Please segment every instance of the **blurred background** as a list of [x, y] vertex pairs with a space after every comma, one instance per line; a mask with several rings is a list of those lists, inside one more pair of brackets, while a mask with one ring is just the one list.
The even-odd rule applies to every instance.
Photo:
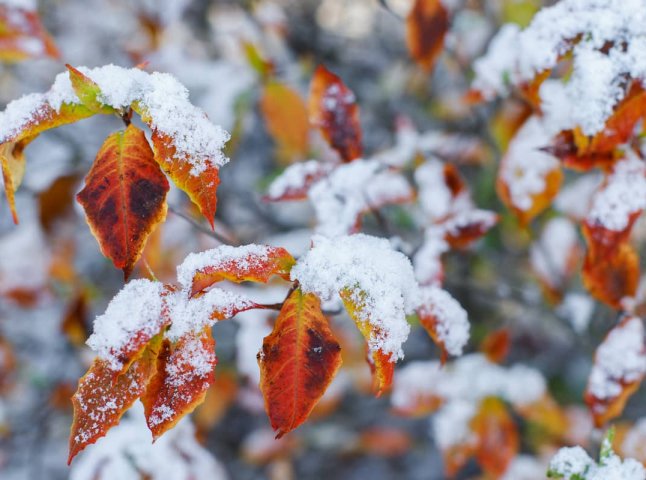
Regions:
[[[332, 155], [316, 131], [307, 132], [307, 153], [281, 148], [271, 129], [271, 108], [263, 108], [267, 76], [288, 86], [306, 102], [311, 74], [320, 63], [341, 77], [357, 96], [366, 156], [394, 156], [404, 148], [407, 134], [423, 135], [425, 155], [454, 164], [466, 179], [476, 205], [502, 214], [500, 224], [473, 247], [445, 256], [445, 286], [467, 310], [471, 324], [470, 354], [484, 350], [501, 379], [518, 363], [532, 368], [523, 378], [536, 374], [550, 401], [528, 413], [515, 407], [512, 396], [503, 399], [520, 438], [520, 453], [504, 477], [508, 480], [542, 479], [548, 457], [560, 445], [589, 442], [592, 425], [581, 399], [595, 348], [614, 319], [614, 312], [595, 303], [584, 293], [577, 275], [582, 245], [575, 230], [568, 248], [539, 237], [552, 218], [572, 206], [564, 197], [543, 220], [522, 230], [499, 202], [495, 190], [496, 165], [528, 107], [514, 97], [474, 108], [467, 99], [473, 65], [503, 23], [526, 25], [543, 2], [536, 0], [445, 0], [452, 21], [443, 51], [431, 73], [412, 62], [405, 41], [405, 18], [413, 3], [408, 0], [260, 0], [256, 1], [150, 0], [40, 0], [34, 6], [60, 53], [59, 59], [40, 54], [38, 45], [28, 58], [0, 64], [0, 105], [26, 94], [46, 91], [66, 64], [93, 67], [109, 64], [172, 73], [189, 89], [191, 101], [232, 134], [226, 153], [232, 161], [221, 169], [215, 233], [237, 244], [262, 243], [283, 246], [297, 257], [309, 248], [314, 218], [308, 202], [266, 203], [262, 198], [271, 180], [289, 164]], [[272, 312], [250, 312], [214, 326], [219, 362], [213, 389], [192, 416], [153, 445], [138, 406], [103, 439], [66, 466], [72, 394], [94, 355], [84, 344], [94, 319], [123, 285], [123, 276], [100, 252], [74, 196], [106, 135], [121, 127], [119, 119], [99, 117], [44, 133], [28, 147], [26, 175], [16, 199], [21, 223], [14, 225], [4, 196], [0, 201], [0, 476], [3, 480], [112, 479], [426, 479], [446, 479], [439, 427], [431, 412], [437, 408], [409, 409], [403, 370], [420, 362], [438, 361], [440, 353], [423, 330], [415, 326], [404, 348], [406, 358], [397, 366], [395, 392], [375, 399], [370, 390], [370, 372], [363, 359], [363, 341], [347, 317], [337, 314], [333, 321], [344, 348], [344, 368], [307, 423], [279, 441], [274, 440], [258, 389], [257, 351], [271, 328]], [[150, 238], [143, 258], [161, 281], [174, 282], [176, 267], [187, 254], [220, 244], [181, 191], [170, 190], [168, 218]], [[416, 214], [399, 205], [383, 212], [403, 243], [421, 243]], [[483, 372], [481, 360], [450, 369], [468, 389]], [[541, 265], [540, 255], [555, 256], [563, 265], [556, 288]], [[253, 293], [267, 303], [282, 301], [286, 286], [271, 284]], [[635, 420], [645, 413], [640, 393], [628, 404], [624, 417]], [[473, 460], [458, 472], [457, 478], [486, 478]], [[385, 237], [379, 219], [365, 217], [363, 231]], [[140, 263], [132, 277], [147, 277], [148, 269]]]

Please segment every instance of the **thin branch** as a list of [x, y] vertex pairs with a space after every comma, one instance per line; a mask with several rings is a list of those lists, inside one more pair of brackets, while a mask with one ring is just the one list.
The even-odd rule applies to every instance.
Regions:
[[223, 244], [230, 245], [234, 244], [228, 239], [214, 231], [209, 229], [192, 218], [184, 213], [176, 207], [169, 204], [167, 209], [172, 213], [183, 219], [188, 222], [191, 226], [199, 231]]

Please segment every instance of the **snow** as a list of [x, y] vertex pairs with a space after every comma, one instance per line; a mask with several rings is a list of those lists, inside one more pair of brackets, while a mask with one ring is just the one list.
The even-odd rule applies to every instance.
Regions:
[[587, 223], [593, 226], [597, 225], [612, 231], [622, 231], [628, 226], [632, 216], [646, 208], [646, 164], [634, 155], [630, 155], [615, 164], [613, 171], [605, 183], [593, 198], [591, 209], [586, 219]]
[[391, 399], [392, 406], [403, 410], [412, 409], [420, 398], [436, 397], [445, 401], [433, 418], [433, 427], [434, 437], [440, 448], [445, 449], [468, 438], [469, 422], [477, 410], [479, 402], [486, 397], [495, 396], [509, 402], [515, 407], [521, 407], [540, 400], [546, 391], [546, 381], [538, 370], [518, 364], [508, 368], [492, 363], [483, 354], [469, 354], [443, 366], [437, 361], [420, 361], [410, 362], [396, 372]]
[[442, 450], [446, 450], [453, 446], [467, 443], [475, 440], [475, 436], [470, 427], [470, 422], [477, 411], [477, 406], [472, 402], [461, 400], [456, 400], [444, 406], [441, 410], [437, 412], [433, 420], [433, 432], [435, 441], [438, 447]]
[[520, 27], [515, 24], [505, 24], [500, 29], [492, 40], [488, 48], [486, 55], [475, 62], [473, 66], [475, 77], [472, 86], [483, 94], [486, 99], [490, 100], [496, 95], [507, 95], [509, 92], [509, 73], [513, 71], [514, 65], [518, 60], [519, 54], [519, 41]]
[[635, 422], [635, 423], [625, 435], [623, 441], [622, 441], [620, 450], [623, 455], [639, 459], [644, 459], [644, 455], [646, 452], [646, 418], [641, 418]]
[[501, 479], [502, 480], [538, 480], [544, 478], [546, 469], [546, 465], [542, 462], [533, 457], [524, 454], [520, 454], [513, 459]]
[[360, 214], [373, 208], [378, 208], [386, 204], [403, 202], [413, 197], [413, 191], [405, 178], [400, 174], [390, 170], [379, 162], [374, 160], [357, 159], [352, 162], [337, 166], [330, 175], [315, 183], [308, 192], [308, 196], [314, 208], [317, 219], [317, 232], [330, 237], [351, 233], [356, 225]]
[[212, 480], [223, 480], [227, 478], [225, 471], [206, 449], [199, 444], [195, 437], [195, 428], [188, 418], [183, 419], [172, 429], [167, 432], [153, 444], [150, 433], [146, 427], [142, 405], [138, 401], [126, 414], [119, 425], [111, 429], [110, 434], [87, 448], [72, 465], [70, 473], [70, 480], [106, 480], [110, 479], [129, 480], [139, 480], [143, 475], [151, 480], [187, 480], [208, 478]]
[[441, 261], [441, 255], [449, 250], [449, 245], [444, 239], [444, 232], [442, 228], [433, 226], [426, 229], [422, 246], [414, 256], [413, 261], [414, 269], [416, 278], [421, 285], [429, 285], [441, 283], [443, 275], [443, 265]]
[[562, 287], [572, 263], [578, 244], [578, 238], [576, 228], [570, 220], [556, 217], [550, 220], [545, 226], [538, 241], [531, 246], [530, 253], [530, 261], [533, 269], [540, 278], [552, 288], [557, 289]]
[[[646, 60], [644, 31], [639, 27], [646, 19], [646, 2], [642, 0], [563, 0], [537, 13], [529, 26], [521, 32], [515, 25], [504, 25], [493, 39], [485, 56], [475, 62], [474, 69], [476, 76], [472, 86], [481, 92], [486, 99], [509, 94], [509, 85], [520, 85], [530, 81], [538, 74], [556, 66], [561, 56], [571, 50], [573, 59], [573, 71], [565, 86], [568, 104], [577, 106], [570, 111], [571, 124], [567, 128], [580, 126], [584, 134], [592, 135], [602, 129], [606, 120], [618, 102], [623, 98], [625, 77], [644, 79], [646, 71]], [[609, 45], [606, 51], [600, 51]]]
[[164, 318], [162, 314], [163, 304], [162, 295], [164, 288], [163, 283], [141, 279], [128, 282], [124, 287], [110, 302], [104, 314], [97, 317], [94, 322], [94, 333], [88, 338], [87, 343], [102, 359], [107, 361], [113, 370], [119, 370], [124, 366], [120, 357], [123, 351], [131, 347], [133, 342], [140, 342], [144, 339], [149, 339], [159, 333], [164, 323]]
[[592, 203], [592, 199], [602, 182], [603, 176], [598, 173], [591, 173], [580, 176], [572, 182], [562, 187], [559, 193], [553, 203], [555, 209], [577, 221], [582, 221], [588, 214]]
[[416, 153], [450, 159], [456, 161], [468, 161], [478, 157], [482, 152], [482, 143], [477, 137], [464, 134], [432, 130], [422, 133], [418, 132], [412, 122], [407, 117], [401, 117], [397, 120], [394, 145], [390, 148], [386, 149], [375, 154], [371, 158], [391, 167], [400, 168], [409, 164], [414, 158]]
[[418, 186], [418, 200], [424, 212], [428, 215], [431, 220], [441, 219], [450, 213], [453, 203], [453, 195], [445, 181], [444, 168], [444, 164], [440, 161], [436, 159], [429, 159], [416, 169], [414, 175], [415, 181]]
[[37, 6], [36, 4], [36, 0], [0, 0], [0, 6], [10, 8], [21, 9], [25, 10], [32, 11], [36, 10]]
[[44, 287], [47, 283], [49, 276], [49, 266], [52, 260], [52, 255], [41, 230], [34, 221], [28, 221], [15, 227], [16, 228], [0, 238], [0, 294], [20, 289], [29, 290], [34, 290]]
[[508, 150], [501, 163], [499, 176], [508, 188], [511, 202], [515, 207], [522, 211], [528, 211], [533, 206], [533, 197], [542, 194], [546, 188], [546, 175], [560, 167], [558, 159], [540, 150], [550, 144], [551, 138], [545, 130], [543, 121], [538, 116], [532, 116], [523, 124], [509, 144]]
[[298, 281], [305, 292], [315, 293], [324, 301], [330, 300], [346, 289], [350, 291], [350, 298], [358, 307], [357, 316], [360, 321], [367, 321], [373, 328], [373, 333], [369, 341], [369, 346], [372, 351], [380, 350], [394, 361], [398, 358], [403, 358], [402, 343], [407, 339], [410, 329], [405, 316], [411, 313], [419, 306], [421, 300], [419, 289], [410, 262], [406, 256], [393, 250], [388, 241], [363, 234], [357, 234], [329, 239], [319, 235], [313, 236], [313, 248], [298, 261], [291, 271], [291, 281]]
[[[200, 332], [205, 328], [211, 326], [220, 318], [230, 318], [238, 311], [252, 307], [254, 303], [245, 297], [232, 292], [217, 288], [213, 288], [203, 294], [189, 299], [186, 291], [178, 291], [167, 298], [172, 323], [167, 333], [167, 337], [173, 341], [180, 339], [190, 332]], [[217, 313], [217, 318], [212, 317]]]
[[552, 477], [567, 480], [646, 480], [646, 470], [641, 463], [631, 458], [623, 460], [613, 452], [606, 437], [601, 448], [602, 452], [600, 461], [597, 465], [580, 446], [561, 448], [550, 462], [549, 471]]
[[557, 308], [557, 312], [568, 320], [576, 333], [583, 334], [587, 329], [593, 314], [595, 306], [594, 300], [588, 295], [580, 293], [569, 293], [565, 295], [562, 304]]
[[478, 209], [465, 209], [457, 212], [446, 220], [440, 224], [447, 234], [454, 236], [458, 236], [463, 228], [473, 225], [479, 225], [482, 230], [486, 231], [493, 227], [497, 223], [498, 219], [497, 214], [491, 211]]
[[552, 459], [549, 467], [550, 471], [557, 472], [566, 479], [570, 479], [577, 474], [583, 477], [592, 469], [594, 469], [594, 462], [582, 447], [578, 446], [574, 447], [569, 447], [561, 448]]
[[267, 260], [268, 256], [273, 249], [265, 245], [248, 244], [248, 245], [234, 247], [226, 245], [198, 253], [191, 253], [185, 259], [177, 268], [177, 280], [184, 289], [190, 291], [193, 281], [194, 276], [200, 271], [208, 267], [216, 270], [225, 268], [228, 270], [233, 269], [239, 271], [245, 271], [252, 270], [261, 266], [263, 262]]
[[240, 327], [236, 335], [236, 361], [237, 371], [243, 376], [248, 378], [251, 384], [258, 385], [260, 381], [260, 371], [256, 357], [262, 346], [264, 338], [270, 334], [272, 329], [269, 325], [267, 312], [254, 311], [245, 313], [243, 318], [238, 318], [238, 323]]
[[[220, 167], [229, 161], [220, 151], [229, 138], [229, 134], [221, 128], [211, 123], [201, 110], [190, 103], [187, 89], [170, 75], [156, 72], [151, 74], [136, 68], [128, 69], [109, 64], [98, 68], [77, 67], [81, 72], [95, 82], [101, 90], [98, 100], [103, 104], [121, 110], [134, 105], [141, 111], [143, 117], [150, 120], [151, 129], [161, 135], [170, 139], [172, 145], [175, 149], [174, 158], [179, 161], [190, 163], [190, 175], [198, 175], [211, 166]], [[57, 76], [50, 90], [44, 94], [31, 94], [10, 103], [4, 112], [0, 113], [0, 143], [9, 141], [23, 130], [36, 113], [46, 111], [49, 107], [58, 112], [64, 104], [76, 104], [80, 103], [72, 87], [68, 72], [63, 72]]]
[[433, 286], [421, 288], [422, 303], [418, 311], [420, 315], [433, 317], [436, 321], [435, 328], [438, 339], [449, 354], [456, 356], [461, 355], [464, 347], [468, 343], [470, 326], [467, 313], [457, 301], [446, 291], [440, 288]]
[[[174, 342], [189, 337], [191, 333], [198, 333], [211, 326], [219, 319], [232, 317], [237, 312], [251, 307], [255, 304], [245, 297], [236, 293], [217, 288], [212, 289], [199, 296], [189, 298], [187, 290], [166, 291], [163, 283], [141, 279], [131, 281], [112, 299], [104, 314], [97, 317], [94, 322], [94, 331], [86, 343], [102, 358], [107, 361], [112, 369], [119, 370], [123, 367], [122, 353], [138, 343], [144, 343], [162, 330], [168, 318], [172, 324], [165, 333], [166, 338]], [[211, 360], [196, 357], [195, 361], [201, 361], [203, 366]]]
[[587, 391], [600, 400], [613, 398], [619, 395], [623, 389], [622, 385], [640, 380], [646, 371], [646, 354], [644, 346], [644, 327], [641, 319], [637, 317], [626, 317], [618, 326], [614, 327], [597, 349]]
[[270, 185], [268, 189], [267, 194], [270, 199], [278, 199], [286, 196], [288, 197], [299, 192], [305, 193], [307, 186], [315, 182], [330, 171], [331, 165], [322, 163], [315, 160], [310, 160], [293, 164], [286, 168]]

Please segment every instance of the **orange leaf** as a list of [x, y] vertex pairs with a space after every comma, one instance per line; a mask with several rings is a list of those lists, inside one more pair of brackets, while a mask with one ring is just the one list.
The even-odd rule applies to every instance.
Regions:
[[97, 358], [86, 374], [80, 379], [77, 391], [72, 398], [74, 409], [74, 417], [71, 429], [68, 464], [84, 448], [106, 434], [109, 429], [117, 424], [123, 414], [142, 394], [155, 370], [155, 361], [158, 355], [161, 335], [152, 340], [140, 357], [133, 362], [127, 372], [122, 374], [110, 368], [109, 363]]
[[[373, 380], [373, 390], [378, 398], [391, 387], [393, 378], [395, 361], [391, 361], [391, 356], [379, 349], [375, 350], [368, 348], [366, 359], [370, 368]], [[355, 322], [358, 328], [368, 344], [373, 337], [380, 337], [380, 332], [369, 322], [361, 319], [358, 314], [361, 307], [354, 302], [352, 293], [349, 289], [345, 289], [340, 292], [341, 298], [349, 315]]]
[[217, 363], [217, 358], [214, 351], [215, 343], [209, 327], [198, 333], [192, 332], [185, 335], [175, 342], [164, 339], [157, 361], [157, 370], [151, 380], [145, 393], [142, 397], [148, 426], [156, 439], [172, 427], [187, 414], [194, 410], [205, 398], [207, 390], [214, 381], [214, 369]]
[[[192, 297], [220, 281], [227, 280], [238, 283], [248, 281], [267, 283], [273, 275], [277, 275], [285, 280], [289, 280], [291, 267], [295, 264], [294, 258], [284, 249], [280, 247], [261, 246], [245, 247], [234, 247], [222, 246], [195, 256], [189, 256], [186, 263], [179, 267], [178, 276], [181, 283], [187, 287], [190, 286], [190, 296]], [[201, 266], [204, 262], [206, 266]]]
[[43, 26], [37, 12], [0, 4], [0, 62], [14, 62], [26, 59], [48, 56], [58, 58], [60, 55], [53, 40]]
[[25, 172], [25, 166], [24, 149], [33, 137], [31, 138], [22, 140], [16, 143], [10, 142], [0, 145], [0, 165], [2, 170], [5, 192], [12, 215], [14, 223], [18, 224], [18, 218], [15, 206], [15, 192], [21, 183]]
[[417, 313], [420, 323], [441, 351], [441, 364], [445, 363], [449, 355], [460, 355], [469, 337], [469, 326], [467, 314], [458, 301], [453, 298], [446, 290], [433, 286], [427, 286], [421, 289], [421, 297], [422, 303], [417, 309]]
[[478, 438], [475, 453], [478, 463], [485, 472], [495, 478], [500, 478], [508, 468], [509, 464], [519, 451], [519, 437], [516, 425], [502, 401], [494, 397], [488, 397], [483, 400], [477, 413], [471, 421], [471, 428]]
[[267, 129], [279, 148], [279, 157], [289, 162], [307, 155], [309, 147], [309, 127], [307, 107], [299, 94], [284, 84], [273, 81], [265, 85], [260, 102], [260, 106]]
[[63, 125], [76, 122], [81, 119], [89, 117], [96, 113], [81, 105], [67, 104], [62, 104], [59, 110], [55, 110], [43, 99], [41, 103], [31, 107], [32, 117], [20, 128], [12, 132], [10, 136], [0, 139], [0, 161], [4, 182], [5, 192], [15, 223], [19, 223], [15, 208], [14, 195], [22, 180], [25, 167], [24, 148], [43, 131]]
[[636, 292], [639, 280], [639, 258], [631, 244], [626, 239], [630, 231], [630, 227], [621, 232], [615, 232], [596, 226], [592, 227], [585, 222], [582, 230], [588, 246], [582, 273], [583, 283], [590, 293], [599, 300], [617, 309], [621, 308], [621, 302], [624, 297], [632, 297]]
[[311, 293], [304, 294], [300, 289], [295, 289], [284, 303], [271, 334], [264, 339], [262, 349], [258, 356], [258, 361], [261, 373], [260, 386], [265, 402], [265, 408], [278, 438], [296, 428], [305, 421], [330, 384], [342, 364], [339, 344], [331, 332], [327, 318], [321, 313], [319, 297]]
[[[186, 159], [179, 159], [175, 157], [176, 150], [172, 139], [157, 131], [153, 131], [152, 138], [156, 161], [169, 176], [175, 185], [186, 193], [194, 204], [198, 207], [213, 229], [217, 203], [216, 191], [219, 184], [219, 169], [214, 162], [205, 161], [206, 166], [201, 173], [195, 175], [191, 172], [192, 166]], [[145, 116], [141, 117], [146, 121]]]
[[630, 91], [614, 110], [612, 115], [606, 120], [605, 128], [598, 133], [592, 138], [588, 151], [591, 152], [608, 152], [613, 150], [617, 146], [627, 142], [633, 134], [636, 124], [644, 117], [646, 109], [646, 92], [643, 88], [640, 83], [634, 83]]
[[168, 181], [154, 161], [153, 154], [143, 132], [131, 124], [125, 131], [116, 132], [108, 137], [101, 148], [92, 167], [85, 180], [85, 188], [76, 196], [86, 213], [89, 226], [100, 245], [102, 253], [113, 261], [115, 267], [123, 269], [125, 278], [128, 278], [141, 254], [148, 237], [157, 225], [165, 219], [166, 209], [165, 197], [169, 189]]
[[309, 103], [308, 107], [310, 123], [320, 129], [324, 137], [331, 147], [338, 152], [343, 162], [349, 162], [362, 156], [362, 134], [359, 119], [359, 109], [356, 102], [354, 93], [344, 84], [340, 78], [321, 65], [316, 69], [311, 82]]
[[580, 150], [575, 139], [576, 131], [571, 130], [567, 130], [558, 134], [554, 139], [549, 146], [544, 147], [543, 151], [557, 157], [565, 167], [580, 171], [587, 171], [594, 168], [600, 168], [608, 171], [612, 166], [621, 156], [612, 151], [589, 152], [584, 149]]
[[629, 398], [637, 391], [646, 371], [646, 346], [644, 342], [644, 328], [642, 320], [638, 317], [630, 316], [625, 316], [609, 333], [596, 350], [593, 368], [589, 379], [584, 398], [590, 409], [596, 426], [600, 427], [621, 414]]
[[363, 453], [371, 455], [375, 455], [382, 458], [395, 457], [403, 455], [410, 451], [412, 444], [411, 435], [403, 428], [378, 426], [369, 428], [361, 432], [359, 439], [359, 450]]
[[427, 71], [431, 71], [443, 49], [445, 35], [449, 28], [449, 18], [448, 13], [441, 0], [416, 0], [406, 20], [406, 38], [408, 48], [413, 59]]
[[452, 248], [456, 249], [465, 248], [484, 235], [497, 223], [499, 219], [498, 215], [491, 211], [475, 209], [471, 209], [456, 214], [446, 220], [441, 224], [445, 231], [444, 239]]
[[551, 75], [551, 69], [547, 69], [535, 75], [533, 79], [520, 85], [519, 86], [519, 92], [521, 95], [534, 110], [540, 110], [541, 101], [540, 94], [540, 88], [543, 83]]
[[522, 225], [526, 225], [535, 217], [548, 207], [558, 192], [563, 179], [561, 166], [557, 159], [541, 150], [551, 141], [540, 118], [536, 116], [530, 116], [512, 139], [500, 164], [496, 184], [496, 189], [501, 200], [518, 218]]
[[7, 340], [0, 336], [0, 394], [5, 393], [11, 386], [13, 382], [13, 378], [17, 364], [17, 360], [11, 345]]
[[501, 363], [506, 357], [509, 351], [510, 345], [510, 334], [508, 329], [504, 328], [490, 333], [485, 337], [480, 346], [480, 350], [484, 353], [488, 360], [494, 363]]
[[545, 188], [543, 191], [531, 196], [531, 206], [527, 209], [518, 208], [513, 202], [510, 193], [510, 187], [500, 175], [496, 182], [496, 189], [501, 200], [505, 205], [513, 211], [522, 225], [528, 225], [532, 219], [549, 207], [559, 191], [563, 178], [563, 171], [557, 167], [546, 174], [544, 180]]
[[283, 171], [271, 184], [268, 189], [267, 195], [262, 198], [266, 201], [285, 201], [304, 200], [308, 198], [308, 193], [311, 187], [318, 181], [331, 172], [332, 169], [330, 164], [322, 163], [315, 160], [309, 160], [309, 161], [292, 164]]
[[39, 217], [40, 223], [46, 232], [51, 232], [52, 228], [58, 220], [73, 210], [73, 202], [79, 181], [78, 175], [74, 174], [59, 177], [45, 190], [38, 195]]
[[530, 404], [520, 405], [515, 406], [517, 412], [527, 421], [538, 426], [549, 435], [561, 438], [568, 433], [570, 426], [570, 422], [565, 412], [551, 396], [545, 394], [541, 399]]

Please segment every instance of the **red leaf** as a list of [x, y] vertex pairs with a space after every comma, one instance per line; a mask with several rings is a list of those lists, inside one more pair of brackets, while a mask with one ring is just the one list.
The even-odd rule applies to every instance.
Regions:
[[308, 161], [294, 164], [285, 169], [269, 186], [267, 194], [263, 199], [267, 201], [282, 201], [305, 200], [312, 185], [327, 175], [331, 170], [330, 165], [321, 163], [315, 160]]
[[295, 260], [284, 248], [276, 247], [253, 245], [246, 247], [234, 247], [224, 246], [194, 255], [190, 255], [178, 269], [178, 277], [181, 284], [190, 290], [191, 297], [220, 281], [227, 280], [238, 283], [248, 281], [267, 283], [273, 275], [277, 275], [284, 279], [289, 281], [290, 272]]
[[362, 156], [362, 134], [359, 119], [359, 109], [356, 102], [354, 93], [345, 85], [339, 77], [329, 71], [324, 66], [319, 66], [316, 70], [311, 82], [309, 103], [308, 107], [310, 123], [320, 129], [324, 137], [333, 149], [337, 151], [344, 162], [349, 162]]
[[125, 278], [129, 276], [143, 249], [147, 238], [157, 225], [165, 219], [166, 209], [165, 197], [169, 189], [168, 181], [154, 161], [153, 154], [143, 132], [131, 124], [125, 131], [116, 132], [108, 137], [97, 155], [95, 162], [85, 180], [85, 188], [76, 196], [86, 212], [88, 223], [92, 232], [99, 242], [102, 253], [113, 261], [115, 267], [123, 269]]
[[194, 410], [204, 399], [209, 386], [214, 382], [214, 369], [217, 363], [215, 352], [215, 343], [209, 327], [198, 333], [191, 332], [174, 342], [164, 339], [157, 361], [157, 371], [150, 381], [145, 393], [142, 397], [148, 426], [156, 439], [172, 427], [187, 414]]
[[583, 281], [585, 286], [594, 297], [616, 309], [621, 309], [622, 298], [634, 296], [639, 282], [639, 257], [626, 238], [629, 233], [629, 229], [623, 232], [615, 232], [598, 227], [592, 227], [584, 222], [583, 231], [588, 247], [582, 272]]
[[[191, 163], [185, 159], [179, 159], [175, 157], [176, 150], [172, 139], [157, 131], [153, 131], [152, 142], [154, 149], [154, 158], [164, 171], [172, 180], [175, 185], [186, 193], [194, 204], [198, 207], [213, 229], [217, 203], [216, 191], [219, 184], [219, 169], [214, 162], [205, 161], [206, 165], [202, 172], [193, 176]], [[142, 116], [145, 122], [147, 117]]]
[[406, 20], [406, 35], [407, 45], [411, 55], [419, 65], [428, 71], [432, 70], [444, 46], [444, 39], [449, 27], [449, 18], [448, 13], [441, 0], [416, 0]]
[[498, 222], [499, 218], [497, 214], [491, 211], [475, 209], [470, 209], [456, 214], [450, 217], [441, 224], [445, 231], [444, 240], [454, 249], [465, 248], [487, 233]]
[[341, 365], [340, 346], [329, 327], [327, 318], [322, 314], [318, 297], [311, 293], [304, 294], [300, 289], [295, 289], [284, 303], [271, 334], [264, 339], [262, 349], [258, 356], [261, 375], [260, 385], [265, 401], [265, 408], [278, 438], [296, 428], [305, 421], [328, 387]]
[[109, 429], [117, 424], [123, 414], [142, 394], [155, 370], [155, 361], [159, 352], [160, 336], [152, 341], [139, 358], [135, 360], [127, 371], [123, 374], [111, 369], [108, 363], [97, 358], [86, 374], [80, 379], [77, 391], [72, 398], [74, 409], [74, 417], [70, 437], [70, 450], [68, 464], [84, 448], [106, 434]]

